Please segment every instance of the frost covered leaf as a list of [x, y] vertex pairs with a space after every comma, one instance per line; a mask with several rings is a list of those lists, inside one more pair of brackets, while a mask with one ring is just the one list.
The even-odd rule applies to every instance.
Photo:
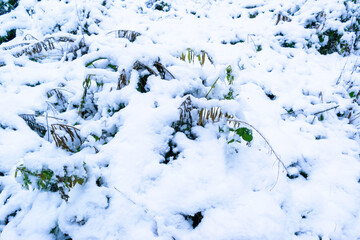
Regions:
[[87, 180], [87, 172], [85, 168], [85, 162], [81, 167], [74, 166], [74, 172], [80, 175], [77, 175], [72, 172], [69, 172], [67, 166], [64, 166], [62, 171], [61, 176], [55, 174], [54, 171], [44, 166], [41, 170], [34, 170], [29, 168], [22, 164], [16, 168], [15, 173], [15, 177], [18, 182], [22, 185], [22, 187], [29, 190], [31, 186], [32, 189], [37, 189], [42, 191], [59, 192], [61, 198], [67, 201], [69, 197], [68, 193], [76, 184], [83, 185]]
[[119, 90], [126, 86], [128, 83], [128, 82], [127, 78], [126, 73], [124, 68], [119, 76], [117, 87], [117, 90]]
[[175, 79], [175, 78], [171, 72], [162, 65], [159, 61], [155, 61], [153, 65], [154, 65], [154, 66], [157, 70], [158, 71], [161, 78], [165, 80], [168, 80]]
[[141, 36], [141, 33], [135, 31], [127, 30], [113, 30], [115, 31], [108, 32], [107, 35], [112, 34], [117, 38], [125, 38], [129, 40], [130, 42], [134, 42], [138, 36]]
[[275, 25], [278, 25], [280, 21], [286, 22], [290, 22], [292, 21], [290, 17], [286, 16], [281, 13], [280, 12], [277, 16], [277, 20]]
[[137, 60], [133, 65], [133, 69], [139, 71], [139, 80], [137, 90], [140, 92], [144, 93], [148, 91], [147, 86], [146, 88], [147, 82], [147, 80], [150, 75], [154, 75], [157, 76], [158, 74], [148, 66]]
[[252, 132], [252, 130], [245, 127], [241, 127], [243, 128], [239, 128], [235, 130], [235, 133], [244, 140], [250, 143], [253, 139]]
[[77, 51], [81, 49], [81, 54], [86, 53], [87, 49], [84, 41], [82, 38], [79, 42], [76, 37], [64, 36], [58, 37], [48, 37], [41, 41], [37, 41], [32, 43], [26, 42], [13, 45], [3, 47], [4, 50], [11, 50], [11, 52], [15, 57], [19, 57], [23, 55], [33, 58], [38, 59], [42, 59], [52, 57], [56, 59], [60, 59], [65, 54], [72, 54], [74, 58], [78, 55]]
[[71, 152], [76, 152], [78, 148], [82, 144], [83, 140], [79, 134], [80, 130], [78, 128], [71, 126], [63, 124], [52, 124], [51, 127], [51, 134], [55, 142], [56, 146], [64, 149]]
[[190, 96], [188, 96], [181, 104], [179, 108], [178, 108], [180, 111], [180, 115], [179, 120], [181, 124], [192, 124], [192, 121], [191, 112], [193, 109], [192, 101], [191, 100]]
[[133, 65], [133, 69], [138, 70], [136, 71], [142, 70], [146, 70], [151, 74], [157, 75], [157, 73], [149, 67], [141, 62], [137, 60]]
[[[110, 59], [106, 57], [98, 57], [86, 63], [85, 66], [86, 67], [100, 68], [105, 69], [112, 69], [113, 71], [117, 71], [119, 66], [112, 64]], [[98, 63], [96, 62], [100, 61], [99, 65], [94, 63]], [[102, 61], [103, 60], [105, 61]]]
[[30, 56], [30, 57], [39, 55], [40, 54], [46, 54], [44, 53], [55, 49], [55, 42], [54, 38], [49, 38], [42, 41], [40, 41], [29, 46], [19, 51], [14, 53], [15, 58], [16, 57], [19, 57], [23, 55]]
[[62, 92], [64, 90], [60, 88], [55, 88], [50, 90], [46, 93], [48, 98], [53, 98], [51, 97], [55, 96], [56, 101], [48, 104], [48, 105], [51, 104], [50, 108], [55, 108], [56, 112], [63, 112], [66, 110], [67, 104], [68, 106], [67, 100]]
[[79, 108], [78, 113], [82, 118], [87, 118], [94, 115], [97, 111], [98, 110], [96, 105], [94, 102], [94, 93], [90, 91], [91, 83], [92, 78], [94, 77], [96, 85], [97, 85], [98, 89], [101, 89], [103, 84], [102, 82], [98, 82], [95, 74], [88, 74], [82, 84], [84, 89]]
[[312, 14], [315, 15], [315, 19], [313, 18], [308, 20], [306, 25], [305, 28], [316, 29], [318, 33], [322, 31], [324, 29], [326, 22], [327, 19], [325, 11], [322, 11]]
[[12, 10], [13, 10], [18, 6], [19, 0], [2, 0], [0, 3], [0, 15], [2, 15], [11, 11]]
[[46, 129], [43, 125], [37, 122], [35, 118], [37, 116], [33, 114], [20, 114], [19, 116], [25, 121], [27, 125], [41, 137], [44, 137], [46, 133], [47, 130]]
[[15, 38], [16, 36], [16, 29], [12, 29], [8, 31], [7, 30], [6, 35], [0, 36], [0, 44], [6, 42], [7, 42]]

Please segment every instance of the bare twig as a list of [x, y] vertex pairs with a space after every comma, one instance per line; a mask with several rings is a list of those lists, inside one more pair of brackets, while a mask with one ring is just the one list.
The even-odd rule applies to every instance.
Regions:
[[279, 163], [281, 163], [281, 164], [286, 172], [287, 174], [287, 170], [285, 165], [273, 148], [271, 145], [262, 133], [256, 128], [252, 125], [244, 121], [238, 120], [230, 120], [228, 121], [232, 121], [244, 124], [250, 127], [256, 131], [263, 139], [269, 147], [271, 151], [275, 156]]
[[333, 109], [335, 109], [339, 107], [339, 105], [332, 107], [325, 110], [320, 111], [315, 113], [312, 114], [315, 115], [329, 111]]
[[[124, 193], [117, 188], [115, 186], [114, 189], [120, 193], [123, 197], [134, 205], [139, 206], [138, 204]], [[149, 212], [147, 208], [141, 206], [146, 214], [150, 213]]]

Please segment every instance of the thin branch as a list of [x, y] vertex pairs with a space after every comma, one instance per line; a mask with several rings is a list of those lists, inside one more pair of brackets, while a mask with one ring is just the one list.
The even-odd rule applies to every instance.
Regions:
[[36, 117], [45, 117], [54, 119], [64, 121], [65, 121], [67, 120], [55, 117], [49, 116], [37, 115], [33, 115]]
[[238, 120], [227, 120], [231, 122], [236, 122], [244, 124], [250, 127], [256, 131], [263, 139], [269, 147], [271, 151], [275, 156], [276, 158], [283, 167], [287, 174], [287, 170], [285, 165], [273, 148], [271, 145], [261, 132], [256, 128], [252, 125], [244, 121]]
[[[114, 186], [114, 189], [120, 193], [124, 198], [133, 204], [137, 206], [139, 206], [138, 204], [124, 193]], [[146, 214], [150, 213], [149, 212], [148, 209], [142, 206], [141, 206]]]
[[325, 110], [317, 112], [311, 115], [315, 115], [329, 111], [333, 109], [335, 109], [339, 107], [339, 105], [335, 106]]

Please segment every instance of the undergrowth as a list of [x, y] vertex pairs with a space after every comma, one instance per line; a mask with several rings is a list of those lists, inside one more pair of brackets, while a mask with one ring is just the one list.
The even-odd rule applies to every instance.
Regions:
[[62, 171], [56, 173], [52, 170], [46, 167], [45, 167], [40, 170], [31, 170], [22, 164], [16, 168], [15, 174], [15, 178], [19, 181], [23, 188], [28, 190], [33, 189], [37, 189], [43, 191], [58, 192], [63, 200], [68, 201], [69, 197], [68, 192], [77, 185], [84, 185], [88, 179], [85, 161], [82, 166], [77, 166], [71, 171], [65, 166]]

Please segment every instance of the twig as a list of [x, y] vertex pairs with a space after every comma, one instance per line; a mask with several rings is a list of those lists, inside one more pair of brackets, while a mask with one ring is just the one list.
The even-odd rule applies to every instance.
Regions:
[[343, 73], [348, 62], [349, 58], [348, 56], [347, 59], [339, 76], [337, 80], [336, 85], [338, 85], [341, 79]]
[[144, 213], [151, 217], [152, 221], [153, 220], [155, 227], [154, 225], [155, 229], [154, 235], [158, 236], [158, 227], [157, 227], [158, 225], [157, 220], [155, 218], [155, 214], [151, 213], [150, 212], [147, 208], [143, 206], [139, 206], [139, 204], [138, 204], [130, 198], [124, 193], [115, 187], [113, 188], [120, 193], [123, 197], [134, 205], [143, 209]]
[[37, 115], [33, 115], [36, 117], [45, 117], [54, 119], [64, 121], [65, 121], [67, 120], [55, 117], [49, 116]]
[[254, 41], [250, 34], [248, 34], [247, 38], [248, 36], [248, 40], [250, 37], [250, 39], [253, 43], [255, 51], [256, 53], [257, 51], [257, 46]]
[[353, 115], [351, 119], [349, 121], [350, 124], [354, 122], [354, 121], [360, 117], [360, 113], [356, 113], [358, 114]]
[[[124, 193], [115, 187], [113, 188], [120, 193], [124, 198], [133, 204], [137, 206], [139, 206], [139, 205]], [[145, 213], [149, 213], [148, 209], [144, 207], [142, 207]]]
[[315, 115], [325, 112], [329, 111], [333, 109], [335, 109], [339, 107], [339, 105], [332, 107], [328, 109], [314, 113], [313, 115]]
[[286, 173], [288, 173], [285, 165], [278, 155], [277, 154], [271, 145], [261, 132], [256, 128], [252, 125], [244, 121], [238, 120], [227, 120], [231, 122], [236, 122], [244, 124], [250, 127], [256, 131], [263, 139], [269, 147], [271, 151], [275, 156], [278, 161], [283, 167]]
[[48, 137], [48, 141], [50, 141], [50, 134], [48, 120], [48, 113], [46, 110], [46, 117], [45, 115], [46, 119], [47, 133]]

